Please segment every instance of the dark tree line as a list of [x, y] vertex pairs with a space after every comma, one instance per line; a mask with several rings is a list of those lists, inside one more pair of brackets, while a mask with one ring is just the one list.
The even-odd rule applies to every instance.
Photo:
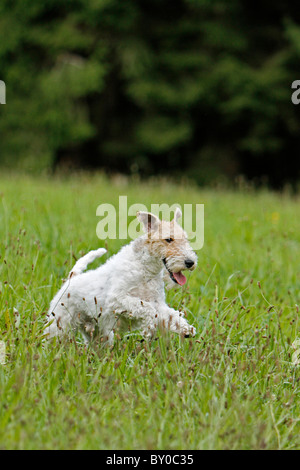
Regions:
[[296, 183], [300, 176], [299, 150], [300, 146], [300, 109], [291, 102], [291, 83], [300, 77], [300, 10], [297, 2], [279, 0], [254, 2], [235, 0], [64, 0], [2, 0], [0, 4], [0, 79], [6, 82], [8, 104], [0, 106], [0, 165], [22, 167], [33, 171], [65, 165], [74, 167], [101, 168], [125, 173], [187, 175], [202, 184], [222, 175], [232, 178], [239, 174], [279, 187], [288, 181]]

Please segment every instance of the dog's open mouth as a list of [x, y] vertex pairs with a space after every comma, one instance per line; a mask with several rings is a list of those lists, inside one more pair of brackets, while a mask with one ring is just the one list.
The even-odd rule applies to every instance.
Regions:
[[186, 278], [182, 273], [181, 271], [175, 273], [175, 272], [170, 271], [166, 263], [166, 259], [164, 258], [163, 257], [163, 262], [169, 274], [171, 279], [175, 282], [181, 286], [182, 286], [186, 283], [187, 279]]

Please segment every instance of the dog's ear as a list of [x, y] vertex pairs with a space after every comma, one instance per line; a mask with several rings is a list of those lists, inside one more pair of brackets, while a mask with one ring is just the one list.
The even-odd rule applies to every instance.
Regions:
[[182, 217], [182, 213], [179, 207], [176, 207], [176, 209], [174, 215], [174, 220], [176, 221], [180, 218]]
[[156, 231], [159, 227], [160, 221], [158, 217], [151, 213], [140, 211], [137, 212], [137, 217], [140, 222], [142, 222], [146, 232]]

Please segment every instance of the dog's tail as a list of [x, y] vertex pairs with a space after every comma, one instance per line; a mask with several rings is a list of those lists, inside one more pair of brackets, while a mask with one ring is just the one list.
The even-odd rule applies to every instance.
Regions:
[[68, 276], [68, 280], [69, 279], [74, 276], [77, 275], [81, 274], [87, 267], [91, 262], [105, 254], [107, 250], [103, 248], [99, 248], [98, 250], [93, 250], [79, 259], [74, 266], [70, 272]]

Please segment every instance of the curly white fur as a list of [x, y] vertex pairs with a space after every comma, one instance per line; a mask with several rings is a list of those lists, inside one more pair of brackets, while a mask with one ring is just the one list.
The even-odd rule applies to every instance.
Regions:
[[196, 266], [197, 258], [187, 240], [186, 234], [177, 222], [177, 218], [181, 216], [181, 212], [176, 212], [175, 219], [171, 222], [160, 221], [154, 214], [139, 212], [137, 216], [144, 226], [147, 233], [125, 246], [97, 269], [84, 272], [88, 264], [104, 254], [106, 250], [102, 248], [90, 252], [79, 260], [69, 274], [68, 278], [62, 287], [51, 302], [48, 314], [48, 324], [46, 330], [49, 337], [57, 336], [70, 330], [76, 331], [78, 328], [89, 342], [97, 333], [107, 343], [112, 345], [115, 330], [138, 330], [147, 338], [151, 338], [159, 326], [168, 329], [184, 336], [194, 336], [196, 332], [195, 328], [189, 324], [180, 312], [168, 306], [165, 301], [164, 282], [164, 275], [173, 284], [185, 282], [185, 276], [180, 272], [188, 267], [191, 271]]

